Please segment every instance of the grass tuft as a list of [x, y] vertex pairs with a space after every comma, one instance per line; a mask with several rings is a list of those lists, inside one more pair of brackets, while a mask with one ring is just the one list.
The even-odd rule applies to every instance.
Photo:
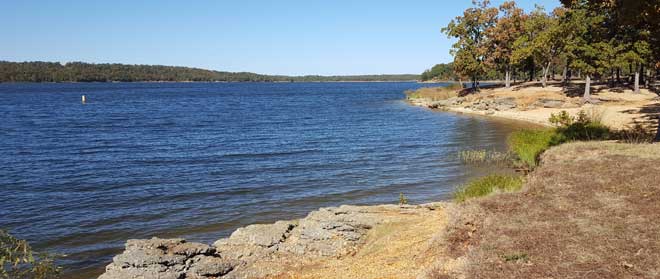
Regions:
[[402, 193], [404, 192], [400, 192], [399, 199], [399, 205], [404, 205], [408, 204], [408, 200], [406, 196]]
[[489, 175], [472, 181], [467, 184], [460, 187], [454, 194], [454, 199], [458, 202], [462, 202], [468, 199], [472, 198], [485, 196], [495, 192], [511, 192], [519, 190], [523, 184], [523, 179], [521, 176], [501, 175]]
[[458, 156], [461, 161], [466, 164], [470, 165], [491, 164], [500, 165], [504, 165], [510, 162], [511, 157], [509, 153], [504, 153], [496, 151], [493, 151], [482, 149], [478, 150], [463, 150], [458, 152]]
[[512, 133], [509, 137], [508, 142], [510, 150], [518, 157], [519, 161], [518, 165], [521, 167], [526, 167], [532, 169], [538, 165], [538, 159], [540, 154], [551, 146], [557, 135], [556, 130], [520, 130]]
[[524, 253], [520, 253], [522, 254], [517, 254], [503, 255], [502, 258], [507, 262], [516, 262], [520, 261], [525, 262], [528, 260], [528, 255]]

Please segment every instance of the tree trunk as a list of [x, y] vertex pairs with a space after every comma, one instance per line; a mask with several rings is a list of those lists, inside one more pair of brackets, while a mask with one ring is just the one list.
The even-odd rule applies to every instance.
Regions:
[[660, 115], [658, 118], [658, 123], [657, 128], [656, 135], [654, 139], [654, 142], [660, 142]]
[[616, 81], [619, 85], [621, 81], [620, 80], [620, 76], [621, 68], [619, 67], [617, 67], [616, 74]]
[[555, 78], [555, 70], [556, 70], [554, 66], [552, 68], [551, 80], [553, 80], [554, 82]]
[[507, 66], [507, 69], [505, 71], [505, 88], [510, 88], [510, 71]]
[[629, 66], [629, 68], [628, 83], [629, 85], [631, 81], [631, 76], [633, 72], [633, 67], [631, 63], [627, 65]]
[[513, 83], [515, 86], [517, 77], [516, 75], [516, 71], [514, 68], [513, 73]]
[[645, 88], [650, 89], [651, 72], [651, 70], [647, 68], [646, 73], [645, 84]]
[[567, 79], [567, 76], [568, 68], [566, 64], [563, 69], [562, 78], [561, 82], [564, 83], [566, 83]]
[[639, 89], [639, 71], [638, 69], [635, 73], [634, 82], [634, 93], [638, 93], [640, 92]]
[[591, 102], [590, 92], [590, 88], [591, 78], [589, 74], [588, 73], [585, 77], [585, 88], [583, 97], [583, 101], [586, 103]]
[[641, 84], [645, 84], [644, 65], [642, 64], [639, 66], [640, 68], [639, 72], [640, 76], [640, 82]]
[[581, 79], [581, 70], [578, 70], [577, 75], [578, 80], [580, 77]]
[[542, 86], [542, 87], [546, 87], [547, 85], [547, 76], [550, 69], [551, 63], [552, 62], [548, 62], [547, 64], [548, 65], [543, 68]]

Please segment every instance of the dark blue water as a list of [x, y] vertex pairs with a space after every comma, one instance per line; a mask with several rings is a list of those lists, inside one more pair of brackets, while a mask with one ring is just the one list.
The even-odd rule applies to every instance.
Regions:
[[[404, 192], [411, 202], [420, 203], [446, 198], [453, 188], [475, 174], [476, 170], [461, 165], [456, 155], [459, 150], [480, 148], [503, 149], [505, 136], [518, 125], [447, 113], [439, 113], [407, 105], [402, 91], [428, 85], [409, 83], [100, 83], [96, 84], [0, 84], [0, 227], [30, 241], [39, 249], [69, 255], [60, 262], [81, 279], [97, 275], [128, 238], [181, 237], [209, 243], [246, 224], [303, 217], [309, 211], [320, 207], [344, 204], [396, 203], [400, 192]], [[82, 94], [87, 95], [87, 105], [80, 104]]]

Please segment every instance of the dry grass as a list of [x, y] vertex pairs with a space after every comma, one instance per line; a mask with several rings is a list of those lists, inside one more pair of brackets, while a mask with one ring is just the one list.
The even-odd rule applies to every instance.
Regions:
[[660, 221], [660, 149], [660, 144], [633, 145], [610, 142], [578, 142], [558, 146], [544, 153], [541, 166], [532, 173], [522, 191], [474, 200], [455, 206], [446, 234], [438, 242], [448, 256], [440, 261], [461, 261], [465, 263], [453, 270], [433, 269], [426, 275], [430, 278], [660, 278]]
[[490, 150], [482, 149], [477, 150], [463, 150], [458, 152], [458, 158], [464, 163], [470, 165], [505, 165], [509, 163], [512, 159], [511, 154]]
[[459, 84], [454, 84], [444, 87], [428, 87], [420, 88], [416, 90], [409, 90], [405, 92], [408, 99], [425, 99], [435, 101], [445, 100], [453, 97], [457, 97], [461, 88]]
[[[438, 255], [438, 249], [429, 249], [429, 241], [447, 222], [446, 215], [443, 209], [444, 205], [437, 204], [433, 210], [410, 209], [395, 207], [382, 207], [383, 211], [378, 214], [386, 219], [383, 223], [377, 225], [369, 231], [366, 242], [356, 253], [339, 258], [329, 258], [289, 269], [281, 274], [269, 277], [278, 279], [329, 278], [345, 279], [352, 278], [378, 279], [387, 278], [416, 278], [419, 271], [429, 266]], [[407, 206], [412, 209], [416, 206]]]

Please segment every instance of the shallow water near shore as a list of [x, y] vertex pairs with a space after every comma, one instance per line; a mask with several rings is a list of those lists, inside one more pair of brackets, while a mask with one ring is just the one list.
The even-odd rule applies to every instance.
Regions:
[[[348, 204], [371, 204], [396, 203], [402, 191], [413, 204], [447, 199], [455, 187], [485, 171], [460, 164], [457, 151], [469, 149], [487, 149], [504, 150], [506, 135], [524, 124], [446, 113], [439, 113], [405, 104], [403, 91], [436, 84], [378, 82], [374, 83], [99, 83], [77, 84], [0, 84], [0, 226], [18, 237], [27, 239], [38, 249], [66, 255], [60, 262], [67, 270], [68, 278], [92, 278], [100, 274], [113, 255], [121, 251], [125, 240], [132, 238], [177, 237], [208, 243], [229, 235], [234, 229], [253, 223], [266, 223], [278, 220], [299, 218], [320, 207]], [[81, 95], [87, 95], [87, 104], [81, 104]]]

